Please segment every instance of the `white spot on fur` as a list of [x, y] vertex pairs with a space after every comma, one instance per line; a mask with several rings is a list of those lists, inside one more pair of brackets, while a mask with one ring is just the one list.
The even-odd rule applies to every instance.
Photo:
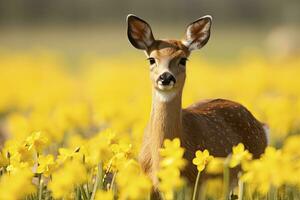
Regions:
[[270, 143], [270, 130], [268, 126], [269, 125], [264, 124], [263, 127], [264, 131], [266, 135], [267, 141], [267, 145], [271, 144]]
[[176, 92], [172, 91], [166, 91], [156, 90], [155, 95], [157, 97], [159, 101], [164, 102], [169, 102], [176, 96]]
[[189, 47], [190, 43], [191, 42], [187, 40], [183, 40], [181, 41], [184, 46]]

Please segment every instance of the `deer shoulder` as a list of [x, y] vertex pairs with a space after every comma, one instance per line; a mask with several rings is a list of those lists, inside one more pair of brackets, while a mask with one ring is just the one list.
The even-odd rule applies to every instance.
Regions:
[[240, 104], [235, 102], [223, 99], [215, 99], [213, 100], [207, 100], [194, 104], [183, 110], [183, 126], [185, 135], [188, 141], [193, 141], [195, 150], [200, 149], [202, 150], [207, 149], [214, 155], [224, 157], [231, 153], [232, 146], [242, 142], [248, 150], [252, 153], [255, 158], [259, 157], [263, 153], [267, 143], [266, 133], [263, 127], [263, 124], [256, 119], [247, 108]]

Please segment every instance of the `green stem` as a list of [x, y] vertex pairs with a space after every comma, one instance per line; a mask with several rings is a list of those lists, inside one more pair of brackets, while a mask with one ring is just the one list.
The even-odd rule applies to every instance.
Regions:
[[199, 184], [200, 176], [201, 172], [199, 171], [197, 175], [196, 181], [194, 186], [194, 190], [192, 200], [196, 200], [198, 196], [199, 190], [198, 186], [199, 188]]
[[275, 200], [277, 200], [277, 188], [275, 186], [271, 186], [270, 191], [269, 189], [270, 199]]
[[80, 190], [78, 186], [76, 189], [76, 195], [75, 200], [80, 200], [81, 198]]
[[99, 183], [99, 179], [101, 179], [101, 176], [102, 172], [99, 172], [101, 170], [102, 171], [102, 168], [99, 166], [101, 166], [99, 163], [98, 168], [98, 170], [95, 181], [93, 188], [93, 190], [90, 200], [94, 200], [95, 198], [96, 193]]
[[83, 189], [83, 185], [80, 185], [79, 188], [80, 188], [80, 192], [82, 196], [83, 200], [88, 200], [88, 198], [84, 188]]
[[223, 181], [224, 181], [223, 188], [223, 199], [226, 200], [228, 199], [229, 195], [229, 162], [230, 158], [228, 157], [227, 157], [224, 164], [224, 168]]
[[104, 183], [104, 176], [102, 164], [101, 162], [98, 166], [98, 175], [101, 181], [101, 184], [98, 184], [99, 189], [103, 189]]
[[117, 172], [115, 172], [112, 179], [110, 187], [110, 191], [111, 189], [112, 191], [113, 187], [115, 180]]
[[83, 185], [83, 187], [85, 192], [88, 199], [90, 199], [90, 196], [88, 184], [89, 183]]
[[38, 199], [41, 200], [42, 200], [43, 187], [43, 183], [42, 176], [40, 173], [39, 178], [39, 195]]
[[244, 190], [244, 185], [243, 181], [239, 179], [238, 183], [239, 189], [238, 200], [243, 200]]

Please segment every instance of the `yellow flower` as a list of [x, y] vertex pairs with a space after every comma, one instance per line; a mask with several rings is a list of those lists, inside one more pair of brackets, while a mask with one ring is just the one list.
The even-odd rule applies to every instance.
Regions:
[[160, 150], [160, 155], [163, 156], [169, 156], [171, 155], [175, 157], [182, 157], [184, 151], [180, 146], [180, 142], [179, 138], [176, 138], [172, 140], [168, 139], [164, 140], [163, 146], [165, 147], [161, 149]]
[[116, 171], [122, 167], [127, 160], [133, 158], [132, 151], [132, 145], [124, 142], [123, 141], [119, 141], [118, 144], [114, 144], [110, 145], [110, 150], [112, 151], [113, 155], [112, 157], [104, 167], [107, 170], [112, 171]]
[[24, 143], [24, 141], [11, 140], [7, 140], [9, 141], [6, 141], [5, 146], [2, 150], [2, 157], [4, 163], [5, 161], [7, 165], [6, 166], [10, 165], [11, 166], [20, 166], [21, 163], [24, 164], [28, 165], [33, 166], [35, 157], [36, 157], [35, 152], [32, 150], [28, 150], [28, 148]]
[[48, 184], [49, 188], [53, 193], [53, 197], [56, 198], [61, 198], [65, 197], [69, 195], [73, 192], [75, 186], [84, 183], [87, 179], [87, 173], [85, 168], [83, 164], [80, 162], [76, 160], [71, 160], [73, 161], [68, 161], [59, 169], [52, 174], [52, 181]]
[[183, 185], [184, 183], [183, 179], [181, 179], [180, 174], [180, 170], [176, 168], [169, 166], [169, 168], [163, 168], [159, 170], [157, 175], [160, 181], [158, 186], [160, 191], [163, 193], [165, 199], [170, 200], [174, 198], [174, 191]]
[[33, 166], [34, 162], [35, 155], [33, 150], [29, 151], [27, 147], [24, 145], [23, 141], [10, 140], [5, 143], [5, 147], [2, 149], [3, 157], [5, 154], [4, 160], [6, 160], [6, 170], [10, 172], [14, 172], [20, 169], [23, 169], [28, 168]]
[[7, 166], [6, 170], [11, 173], [13, 173], [19, 170], [29, 169], [28, 168], [30, 167], [28, 163], [26, 162], [15, 162], [11, 163], [11, 164]]
[[[76, 74], [64, 69], [66, 64], [64, 56], [59, 53], [42, 50], [38, 52], [10, 52], [0, 48], [0, 132], [9, 139], [1, 150], [0, 157], [0, 199], [27, 199], [24, 195], [29, 194], [32, 187], [31, 181], [36, 182], [36, 178], [32, 178], [31, 168], [47, 175], [54, 173], [54, 180], [44, 181], [45, 185], [55, 182], [50, 188], [55, 190], [54, 194], [65, 199], [75, 199], [75, 194], [71, 192], [77, 183], [81, 183], [82, 170], [89, 169], [89, 190], [100, 162], [101, 167], [117, 173], [116, 180], [122, 189], [117, 188], [115, 196], [129, 199], [140, 195], [142, 190], [147, 195], [144, 184], [140, 189], [138, 183], [140, 176], [145, 177], [134, 164], [126, 164], [132, 159], [136, 157], [142, 143], [143, 130], [148, 120], [151, 107], [151, 97], [149, 89], [150, 81], [144, 81], [148, 75], [141, 66], [140, 62], [132, 63], [129, 68], [124, 61], [131, 55], [125, 55], [112, 60], [110, 56], [101, 58], [90, 55], [80, 56]], [[278, 60], [265, 58], [250, 51], [238, 58], [238, 68], [230, 67], [221, 67], [217, 64], [195, 59], [192, 65], [201, 65], [201, 68], [191, 66], [189, 81], [185, 86], [183, 104], [187, 106], [204, 96], [214, 97], [223, 96], [242, 102], [256, 117], [269, 124], [274, 144], [283, 144], [282, 149], [268, 147], [262, 157], [256, 160], [249, 160], [250, 156], [238, 145], [232, 154], [231, 166], [242, 165], [242, 179], [246, 182], [245, 186], [255, 190], [252, 200], [259, 193], [266, 194], [270, 188], [279, 188], [279, 193], [286, 191], [297, 194], [300, 187], [300, 138], [297, 132], [300, 125], [300, 57], [297, 49], [294, 55], [289, 55]], [[183, 152], [179, 139], [166, 141], [160, 153], [159, 172], [153, 172], [153, 176], [157, 175], [157, 184], [166, 199], [174, 199], [174, 190], [184, 183], [180, 173], [184, 165]], [[222, 169], [222, 159], [214, 158], [203, 168], [209, 173], [219, 173]], [[106, 192], [100, 190], [95, 197], [99, 199], [112, 199], [112, 191]], [[221, 187], [214, 184], [211, 191], [216, 196]], [[53, 170], [53, 161], [58, 151], [58, 166]], [[47, 148], [47, 153], [56, 153], [48, 156], [41, 156]], [[200, 89], [194, 85], [210, 85]], [[70, 169], [79, 165], [80, 170]], [[116, 130], [117, 135], [110, 130], [105, 128]], [[47, 147], [51, 139], [51, 147]], [[201, 74], [207, 75], [200, 79]], [[93, 135], [99, 129], [99, 134]], [[78, 178], [73, 181], [72, 176]], [[35, 129], [40, 131], [32, 133]], [[69, 166], [70, 162], [75, 164]], [[210, 196], [210, 192], [206, 192]]]
[[113, 200], [114, 198], [112, 191], [108, 191], [98, 190], [96, 193], [95, 200]]
[[111, 150], [110, 145], [114, 144], [116, 141], [115, 137], [115, 133], [112, 130], [108, 129], [100, 132], [93, 137], [89, 140], [86, 146], [88, 153], [86, 156], [86, 160], [89, 165], [96, 165], [101, 161], [104, 163], [108, 162], [111, 157], [112, 159], [113, 154]]
[[180, 140], [177, 138], [176, 138], [172, 140], [166, 139], [164, 142], [164, 148], [161, 148], [159, 152], [163, 159], [160, 162], [160, 166], [163, 167], [173, 166], [175, 168], [180, 168], [180, 169], [184, 167], [186, 163], [184, 159], [182, 159], [184, 153], [184, 149], [180, 146]]
[[62, 164], [67, 161], [70, 160], [75, 159], [79, 159], [77, 160], [81, 161], [83, 160], [83, 156], [80, 152], [80, 148], [72, 149], [63, 148], [59, 148], [59, 154], [57, 158], [57, 162], [58, 164]]
[[213, 159], [213, 156], [210, 155], [208, 151], [209, 150], [204, 150], [203, 152], [199, 150], [195, 152], [196, 157], [192, 160], [194, 161], [192, 161], [194, 165], [196, 165], [199, 172], [203, 171], [205, 167], [208, 163], [209, 162]]
[[50, 154], [46, 156], [40, 155], [38, 158], [38, 162], [37, 173], [43, 173], [44, 176], [49, 177], [51, 173], [52, 173], [56, 166], [56, 162], [55, 164], [53, 155]]
[[289, 183], [290, 180], [295, 178], [295, 172], [293, 169], [293, 161], [284, 155], [281, 150], [277, 150], [272, 147], [267, 147], [265, 152], [259, 160], [254, 160], [249, 163], [245, 169], [245, 173], [242, 175], [241, 179], [246, 182], [250, 184], [253, 188], [257, 189], [260, 193], [265, 194], [268, 192], [271, 186], [278, 188], [285, 183]]
[[3, 167], [7, 166], [8, 164], [9, 166], [9, 160], [8, 156], [9, 158], [9, 153], [5, 150], [3, 149], [0, 153], [0, 168]]
[[183, 158], [184, 150], [180, 145], [180, 139], [176, 138], [172, 140], [166, 139], [164, 142], [164, 146], [160, 150], [161, 159], [159, 165], [159, 170], [157, 174], [159, 181], [158, 186], [159, 190], [163, 193], [165, 199], [173, 199], [173, 195], [175, 190], [182, 186], [184, 182], [181, 178], [180, 174], [180, 170], [182, 170], [186, 163], [186, 162]]
[[300, 135], [292, 135], [294, 136], [290, 136], [284, 141], [283, 150], [283, 151], [293, 155], [296, 156], [300, 156], [299, 146], [300, 142]]
[[12, 112], [14, 113], [10, 113], [7, 118], [7, 127], [9, 132], [14, 139], [25, 139], [28, 135], [29, 132], [30, 134], [30, 126], [28, 122], [28, 120], [22, 113], [18, 113]]
[[0, 199], [7, 200], [14, 200], [25, 199], [25, 196], [34, 193], [36, 190], [32, 183], [32, 179], [33, 175], [31, 171], [27, 168], [23, 169], [21, 169], [17, 170], [12, 173], [8, 174], [8, 173], [3, 175], [0, 180]]
[[292, 135], [294, 136], [290, 136], [286, 139], [282, 148], [282, 154], [286, 161], [287, 160], [290, 162], [285, 161], [284, 167], [285, 166], [286, 167], [290, 166], [292, 168], [290, 169], [286, 169], [290, 172], [294, 172], [285, 174], [286, 178], [288, 179], [285, 181], [292, 185], [298, 185], [296, 186], [300, 187], [300, 181], [298, 177], [300, 176], [300, 154], [299, 150], [300, 136], [298, 135]]
[[141, 169], [139, 164], [134, 160], [130, 159], [128, 162], [124, 163], [124, 165], [120, 170], [117, 175], [117, 179], [116, 179], [119, 190], [120, 190], [119, 199], [123, 200], [130, 199], [145, 199], [147, 198], [152, 186], [150, 179], [144, 174], [143, 173]]
[[209, 161], [207, 166], [206, 169], [207, 173], [212, 174], [218, 174], [223, 173], [224, 166], [225, 160], [224, 158], [216, 157], [215, 157], [210, 161]]
[[36, 150], [39, 154], [43, 149], [48, 143], [49, 142], [47, 137], [42, 134], [42, 132], [33, 132], [31, 135], [26, 138], [26, 147], [27, 145], [29, 152], [32, 149]]
[[34, 159], [36, 158], [36, 154], [34, 150], [35, 149], [29, 149], [28, 146], [24, 145], [20, 145], [18, 148], [18, 151], [17, 151], [20, 156], [20, 160], [18, 161], [22, 162], [26, 162], [31, 165], [35, 164], [34, 163]]
[[242, 163], [248, 161], [252, 159], [252, 154], [247, 150], [245, 150], [244, 144], [240, 143], [238, 145], [233, 147], [233, 152], [229, 162], [229, 167], [232, 168], [233, 168]]

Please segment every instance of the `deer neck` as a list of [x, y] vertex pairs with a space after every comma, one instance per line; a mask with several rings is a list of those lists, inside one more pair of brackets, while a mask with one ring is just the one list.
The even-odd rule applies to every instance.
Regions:
[[[148, 173], [152, 179], [154, 186], [158, 184], [157, 174], [156, 173], [159, 168], [159, 163], [160, 159], [159, 150], [162, 146], [164, 139], [168, 138], [172, 139], [176, 137], [180, 137], [182, 133], [181, 105], [181, 101], [182, 91], [178, 94], [169, 94], [168, 96], [153, 89], [152, 96], [152, 106], [150, 119], [146, 133], [144, 148], [148, 153], [142, 155], [144, 156], [140, 159], [146, 159], [146, 162], [143, 162], [145, 169], [149, 169]], [[147, 154], [150, 162], [149, 161], [150, 166], [147, 166], [148, 161], [147, 158]]]
[[172, 139], [176, 137], [180, 137], [182, 133], [182, 96], [182, 92], [176, 93], [172, 93], [168, 94], [162, 93], [156, 90], [153, 90], [152, 105], [151, 115], [149, 127], [151, 141], [153, 142], [153, 148], [158, 149], [161, 147], [164, 139]]

